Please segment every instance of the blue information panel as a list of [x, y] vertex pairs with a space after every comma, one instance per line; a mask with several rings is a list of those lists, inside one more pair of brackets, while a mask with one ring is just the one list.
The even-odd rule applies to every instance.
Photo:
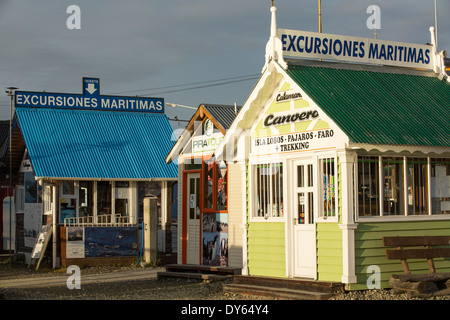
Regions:
[[15, 107], [53, 108], [76, 109], [96, 110], [117, 111], [146, 112], [155, 113], [164, 113], [164, 98], [158, 98], [133, 97], [113, 96], [104, 96], [100, 95], [100, 78], [83, 78], [83, 94], [72, 94], [56, 93], [36, 92], [16, 91], [15, 98]]

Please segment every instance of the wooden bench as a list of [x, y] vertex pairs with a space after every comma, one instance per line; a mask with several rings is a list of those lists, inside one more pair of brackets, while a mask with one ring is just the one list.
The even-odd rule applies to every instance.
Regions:
[[[383, 244], [387, 247], [395, 247], [395, 249], [386, 249], [386, 256], [388, 260], [401, 260], [404, 275], [392, 275], [391, 279], [389, 282], [393, 288], [409, 291], [414, 291], [422, 293], [445, 289], [444, 294], [449, 294], [450, 286], [450, 273], [437, 273], [433, 258], [450, 258], [450, 236], [394, 236], [392, 237], [383, 237]], [[429, 274], [416, 274], [412, 275], [408, 263], [408, 259], [426, 259], [428, 263]]]
[[[444, 248], [432, 248], [438, 246], [450, 246], [450, 236], [396, 236], [392, 237], [383, 237], [383, 244], [387, 247], [396, 247], [396, 249], [386, 249], [386, 256], [388, 260], [394, 260], [401, 259], [402, 265], [405, 274], [411, 274], [407, 260], [410, 259], [427, 259], [430, 272], [431, 274], [436, 272], [433, 258], [446, 258], [450, 257], [450, 247]], [[424, 248], [412, 248], [404, 249], [404, 247], [419, 247], [421, 246]]]

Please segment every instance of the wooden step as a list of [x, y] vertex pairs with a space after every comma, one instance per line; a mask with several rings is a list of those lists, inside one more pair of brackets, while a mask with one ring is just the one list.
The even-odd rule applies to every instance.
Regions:
[[318, 281], [307, 279], [278, 278], [259, 276], [247, 276], [237, 275], [233, 277], [233, 283], [229, 284], [227, 283], [223, 285], [223, 289], [225, 292], [236, 293], [247, 295], [251, 295], [266, 296], [276, 298], [303, 300], [327, 300], [340, 292], [344, 291], [344, 287], [342, 283]]
[[334, 293], [316, 292], [312, 291], [292, 289], [286, 288], [277, 288], [265, 286], [252, 285], [236, 284], [223, 284], [223, 292], [247, 295], [265, 296], [268, 297], [285, 299], [294, 300], [328, 300], [336, 294]]
[[274, 288], [289, 289], [298, 290], [302, 290], [310, 292], [329, 293], [335, 293], [344, 291], [344, 287], [342, 283], [332, 282], [317, 281], [308, 279], [288, 278], [279, 278], [259, 276], [242, 276], [238, 275], [233, 277], [233, 283], [242, 285], [251, 286], [260, 286]]
[[224, 275], [210, 274], [205, 274], [194, 272], [177, 272], [171, 271], [169, 272], [157, 272], [157, 277], [158, 279], [169, 278], [179, 278], [190, 279], [203, 280], [218, 281], [222, 281], [231, 278], [231, 276]]
[[166, 272], [158, 272], [157, 275], [158, 279], [167, 278], [183, 278], [190, 279], [209, 280], [216, 281], [228, 279], [237, 274], [240, 274], [240, 269], [236, 268], [213, 266], [191, 265], [174, 264], [166, 266]]
[[171, 264], [166, 266], [166, 272], [183, 272], [200, 273], [211, 274], [232, 275], [236, 275], [240, 274], [240, 269], [238, 268], [225, 267], [200, 265], [178, 264]]

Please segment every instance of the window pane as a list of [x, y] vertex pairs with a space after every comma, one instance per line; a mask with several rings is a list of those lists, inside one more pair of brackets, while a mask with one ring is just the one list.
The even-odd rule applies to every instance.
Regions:
[[384, 198], [383, 201], [383, 209], [384, 215], [403, 215], [404, 213], [403, 206], [404, 202], [403, 179], [403, 158], [383, 158], [383, 184], [384, 188], [383, 193]]
[[186, 159], [184, 165], [184, 170], [201, 170], [202, 168], [202, 160], [198, 158], [193, 158], [195, 159]]
[[421, 158], [407, 158], [407, 166], [408, 200], [408, 215], [424, 215], [428, 214], [427, 187], [427, 159]]
[[256, 207], [258, 217], [268, 217], [267, 207], [267, 203], [266, 203], [268, 198], [267, 193], [268, 195], [268, 189], [266, 184], [267, 182], [266, 175], [267, 177], [267, 171], [268, 165], [258, 165], [257, 168], [256, 172], [257, 178], [257, 185], [256, 183], [257, 189], [257, 209]]
[[204, 186], [204, 208], [209, 209], [213, 208], [213, 194], [214, 170], [215, 162], [212, 160], [207, 160], [203, 163], [205, 163]]
[[129, 182], [127, 181], [116, 181], [115, 184], [115, 214], [118, 215], [125, 216], [129, 216]]
[[[53, 188], [50, 186], [45, 186], [43, 192], [44, 201], [43, 202], [44, 210], [44, 214], [51, 214], [52, 212], [53, 192]], [[16, 189], [16, 199], [17, 197], [17, 193], [18, 189]], [[18, 209], [19, 209], [17, 206], [15, 207]]]
[[157, 202], [158, 206], [158, 212], [160, 211], [161, 195], [161, 182], [160, 182], [139, 181], [137, 184], [138, 192], [138, 220], [140, 223], [143, 219], [143, 206], [144, 198], [147, 197], [156, 197], [158, 198]]
[[195, 219], [196, 209], [197, 205], [196, 200], [197, 202], [196, 191], [196, 179], [194, 178], [190, 178], [189, 181], [190, 184], [189, 189], [189, 200], [188, 198], [189, 204], [189, 215], [190, 219]]
[[314, 224], [314, 195], [312, 192], [308, 192], [308, 206], [309, 220], [309, 224]]
[[431, 181], [430, 190], [431, 194], [432, 214], [450, 214], [450, 159], [431, 159]]
[[[107, 181], [101, 181], [97, 182], [97, 205], [98, 215], [110, 215], [111, 213], [111, 182]], [[104, 222], [109, 222], [109, 220], [104, 220], [106, 221], [101, 221]]]
[[69, 218], [76, 218], [76, 199], [74, 198], [61, 198], [60, 201], [60, 223], [64, 223], [64, 219]]
[[276, 164], [265, 164], [257, 165], [255, 170], [256, 190], [256, 203], [255, 216], [268, 218], [269, 217], [280, 217], [284, 215], [283, 204], [283, 168], [281, 162]]
[[313, 187], [313, 166], [314, 165], [310, 164], [308, 166], [308, 181], [307, 186], [309, 187]]
[[283, 196], [282, 193], [282, 177], [283, 173], [282, 170], [282, 166], [279, 164], [272, 164], [272, 216], [277, 217], [281, 217], [282, 215]]
[[73, 195], [75, 194], [75, 190], [74, 181], [63, 181], [62, 184], [62, 191], [63, 195]]
[[300, 165], [298, 166], [297, 167], [297, 187], [304, 187], [304, 165]]
[[218, 164], [217, 169], [218, 182], [217, 189], [218, 187], [217, 198], [217, 210], [227, 210], [227, 164], [223, 161], [222, 161]]
[[200, 201], [200, 178], [195, 178], [195, 185], [196, 201], [195, 218], [195, 219], [199, 219], [200, 217], [200, 207], [199, 209]]
[[297, 194], [298, 198], [298, 216], [297, 216], [299, 225], [300, 224], [305, 224], [305, 210], [306, 206], [305, 205], [306, 201], [305, 200], [305, 196], [303, 192]]
[[79, 215], [80, 217], [84, 217], [93, 216], [93, 207], [94, 203], [93, 196], [94, 192], [93, 187], [93, 182], [91, 181], [80, 181], [79, 184]]
[[322, 186], [321, 190], [323, 202], [322, 212], [321, 214], [323, 217], [334, 216], [336, 215], [336, 206], [335, 199], [336, 195], [335, 184], [335, 165], [334, 158], [329, 158], [320, 160], [320, 165], [322, 177]]
[[359, 216], [375, 216], [379, 215], [379, 164], [378, 157], [358, 157], [358, 200]]

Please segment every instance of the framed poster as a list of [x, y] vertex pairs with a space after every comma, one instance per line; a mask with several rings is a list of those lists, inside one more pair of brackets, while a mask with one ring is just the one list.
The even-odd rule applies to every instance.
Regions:
[[66, 258], [84, 258], [85, 256], [84, 230], [84, 227], [67, 227], [66, 230]]
[[202, 238], [203, 246], [202, 250], [203, 254], [203, 265], [220, 266], [228, 266], [228, 213], [203, 213], [202, 230]]

